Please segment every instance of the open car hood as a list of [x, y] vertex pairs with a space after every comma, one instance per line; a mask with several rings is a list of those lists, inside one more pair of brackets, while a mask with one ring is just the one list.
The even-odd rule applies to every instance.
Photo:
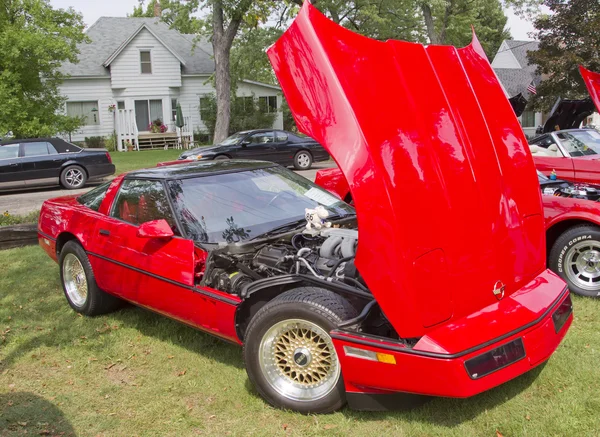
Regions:
[[579, 68], [591, 98], [591, 99], [595, 105], [597, 111], [600, 112], [600, 74], [590, 71], [586, 69], [581, 65]]
[[556, 126], [560, 126], [560, 130], [578, 128], [584, 119], [596, 111], [600, 112], [600, 74], [592, 72], [581, 66], [579, 68], [591, 98], [576, 100], [563, 100], [559, 98], [555, 104], [548, 119], [544, 125], [543, 132], [546, 133], [556, 130]]
[[334, 158], [348, 182], [358, 215], [359, 241], [355, 263], [383, 311], [401, 337], [418, 337], [442, 324], [476, 312], [498, 301], [493, 290], [504, 286], [505, 295], [511, 294], [542, 271], [545, 266], [545, 242], [540, 190], [534, 165], [522, 130], [477, 38], [463, 50], [448, 46], [430, 46], [398, 41], [379, 42], [356, 34], [332, 22], [306, 2], [290, 27], [267, 52], [300, 131], [319, 141]]

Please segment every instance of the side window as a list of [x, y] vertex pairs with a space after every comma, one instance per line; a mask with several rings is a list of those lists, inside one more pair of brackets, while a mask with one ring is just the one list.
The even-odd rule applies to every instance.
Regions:
[[19, 156], [19, 144], [10, 144], [8, 145], [0, 146], [0, 159], [11, 159], [18, 158]]
[[275, 134], [275, 142], [284, 142], [288, 140], [288, 135], [284, 132], [280, 131], [276, 131]]
[[155, 220], [165, 219], [174, 230], [176, 229], [175, 222], [163, 185], [160, 181], [144, 180], [125, 180], [122, 184], [114, 202], [111, 214], [114, 217], [136, 225]]
[[48, 155], [49, 151], [47, 142], [32, 142], [28, 143], [23, 143], [24, 157]]
[[551, 135], [547, 135], [540, 138], [533, 142], [531, 144], [536, 145], [543, 148], [547, 148], [555, 143]]
[[274, 136], [273, 132], [261, 132], [263, 133], [258, 133], [251, 136], [250, 139], [250, 143], [253, 144], [258, 144], [273, 143], [274, 141]]
[[101, 185], [78, 197], [77, 200], [79, 203], [95, 211], [99, 210], [101, 204], [112, 181], [110, 181]]
[[58, 154], [57, 150], [56, 149], [51, 143], [47, 142], [48, 153], [49, 155], [53, 155]]

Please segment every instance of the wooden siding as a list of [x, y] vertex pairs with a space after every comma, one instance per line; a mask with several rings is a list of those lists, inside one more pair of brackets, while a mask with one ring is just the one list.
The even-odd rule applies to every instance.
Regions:
[[[180, 87], [182, 83], [181, 76], [181, 66], [179, 60], [145, 28], [140, 33], [130, 42], [110, 65], [112, 87], [118, 89], [126, 89], [125, 94], [149, 94], [168, 91], [169, 87]], [[152, 74], [141, 74], [140, 57], [140, 50], [150, 50], [151, 54]]]

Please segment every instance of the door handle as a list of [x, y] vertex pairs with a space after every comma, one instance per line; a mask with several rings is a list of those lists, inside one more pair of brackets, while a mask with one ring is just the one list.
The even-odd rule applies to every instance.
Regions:
[[14, 163], [10, 164], [10, 167], [16, 167], [19, 165], [17, 163]]
[[102, 228], [99, 232], [99, 234], [104, 236], [108, 236], [110, 235], [110, 231], [103, 229]]

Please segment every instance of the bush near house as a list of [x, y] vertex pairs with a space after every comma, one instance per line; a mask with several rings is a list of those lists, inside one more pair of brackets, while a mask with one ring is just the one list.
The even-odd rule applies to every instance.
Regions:
[[[245, 97], [233, 97], [231, 100], [231, 116], [229, 132], [233, 133], [246, 130], [266, 128], [271, 128], [277, 115], [277, 112], [265, 112], [257, 99], [253, 96]], [[216, 120], [217, 109], [216, 102], [216, 96], [211, 94], [200, 98], [200, 116], [206, 127], [209, 137], [213, 139]]]
[[105, 148], [105, 138], [101, 136], [93, 136], [91, 137], [85, 137], [85, 146], [89, 148]]

